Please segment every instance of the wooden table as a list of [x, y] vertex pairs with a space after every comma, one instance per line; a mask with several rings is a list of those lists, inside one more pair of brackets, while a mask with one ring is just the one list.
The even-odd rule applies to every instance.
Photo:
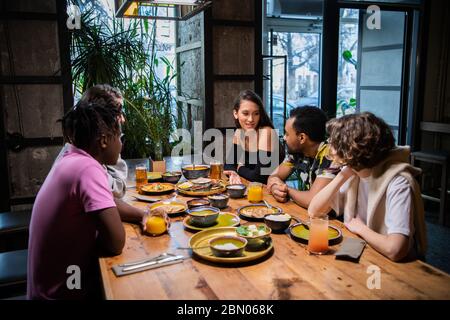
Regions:
[[[116, 277], [110, 268], [114, 265], [159, 255], [164, 252], [189, 255], [189, 251], [175, 248], [188, 246], [188, 241], [192, 233], [184, 229], [181, 218], [172, 219], [171, 233], [156, 237], [149, 237], [141, 234], [139, 226], [125, 223], [126, 242], [122, 255], [99, 259], [105, 296], [108, 299], [245, 299], [411, 299], [450, 299], [450, 275], [420, 261], [401, 263], [392, 262], [367, 245], [358, 263], [338, 260], [332, 255], [319, 256], [309, 255], [306, 250], [306, 246], [290, 239], [288, 235], [272, 234], [274, 252], [267, 259], [251, 264], [235, 266], [225, 266], [203, 261], [195, 257], [179, 263], [121, 277]], [[304, 220], [307, 216], [307, 211], [291, 202], [284, 204], [277, 203], [270, 195], [264, 194], [269, 203], [281, 207], [286, 212]], [[381, 272], [381, 289], [368, 289], [367, 282], [372, 273], [368, 273], [370, 266], [377, 266]], [[230, 199], [229, 208], [222, 211], [236, 212], [237, 207], [248, 204], [246, 198], [237, 200]], [[355, 237], [337, 219], [329, 222], [341, 228], [345, 237]], [[137, 207], [146, 207], [145, 203], [134, 201], [130, 196], [136, 191], [129, 189], [126, 200]], [[192, 199], [179, 196], [180, 200]], [[338, 246], [330, 247], [336, 251]]]

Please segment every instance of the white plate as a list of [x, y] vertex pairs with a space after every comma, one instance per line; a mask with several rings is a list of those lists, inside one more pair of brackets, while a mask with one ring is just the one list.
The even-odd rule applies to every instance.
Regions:
[[133, 195], [133, 197], [140, 201], [148, 202], [152, 202], [150, 203], [161, 201], [162, 199], [158, 197], [152, 197], [144, 195]]

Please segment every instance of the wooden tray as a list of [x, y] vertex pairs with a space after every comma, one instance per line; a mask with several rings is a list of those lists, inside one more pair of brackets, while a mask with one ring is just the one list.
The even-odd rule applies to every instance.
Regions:
[[216, 237], [228, 235], [236, 235], [236, 227], [224, 227], [220, 228], [216, 228], [202, 231], [192, 236], [189, 241], [189, 245], [192, 249], [194, 254], [203, 259], [214, 262], [219, 263], [234, 264], [247, 262], [255, 260], [265, 256], [274, 248], [271, 240], [267, 247], [259, 251], [250, 251], [244, 250], [243, 255], [239, 257], [217, 257], [213, 255], [209, 247], [209, 241]]

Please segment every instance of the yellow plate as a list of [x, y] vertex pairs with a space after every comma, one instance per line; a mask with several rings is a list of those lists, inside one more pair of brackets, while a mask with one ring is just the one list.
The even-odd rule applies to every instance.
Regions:
[[213, 255], [209, 247], [209, 241], [214, 238], [221, 236], [230, 235], [237, 235], [235, 227], [223, 227], [221, 228], [216, 228], [202, 231], [192, 236], [189, 241], [189, 246], [193, 249], [193, 253], [202, 258], [209, 261], [220, 263], [242, 263], [255, 260], [260, 258], [268, 254], [273, 248], [272, 240], [267, 247], [259, 251], [250, 251], [244, 250], [243, 255], [239, 257], [217, 257]]
[[217, 222], [215, 225], [208, 227], [200, 227], [190, 224], [190, 216], [186, 216], [184, 220], [183, 221], [183, 225], [188, 229], [195, 231], [200, 231], [213, 229], [223, 227], [234, 227], [239, 225], [240, 223], [240, 218], [236, 215], [232, 213], [226, 212], [220, 212], [218, 217]]
[[169, 192], [174, 190], [175, 188], [173, 184], [167, 183], [150, 183], [145, 185], [144, 184], [141, 188], [141, 191], [145, 193], [154, 194]]
[[183, 212], [187, 210], [187, 205], [184, 203], [177, 201], [170, 201], [172, 202], [166, 201], [160, 201], [150, 206], [150, 210], [152, 210], [159, 207], [165, 206], [168, 208], [164, 210], [168, 215], [174, 214], [177, 214]]

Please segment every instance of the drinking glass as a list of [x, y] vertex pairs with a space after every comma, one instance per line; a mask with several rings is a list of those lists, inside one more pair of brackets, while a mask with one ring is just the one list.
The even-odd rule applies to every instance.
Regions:
[[249, 185], [248, 189], [248, 193], [247, 197], [249, 202], [256, 203], [261, 202], [263, 199], [263, 187], [261, 183], [255, 182], [251, 182]]
[[219, 161], [212, 161], [210, 164], [210, 178], [212, 179], [216, 179], [218, 180], [222, 178], [224, 168], [223, 164]]
[[136, 189], [140, 194], [141, 192], [140, 187], [146, 184], [147, 184], [147, 166], [144, 164], [138, 164], [135, 168], [135, 175], [136, 185]]
[[308, 250], [311, 254], [322, 254], [326, 253], [329, 249], [328, 244], [328, 215], [323, 217], [310, 217], [309, 231]]

